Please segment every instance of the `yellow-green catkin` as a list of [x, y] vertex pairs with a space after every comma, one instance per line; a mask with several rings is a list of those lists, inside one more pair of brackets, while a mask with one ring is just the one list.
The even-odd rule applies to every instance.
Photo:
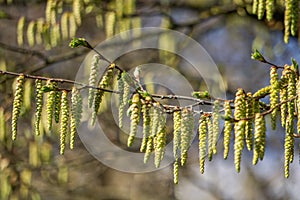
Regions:
[[280, 81], [280, 99], [281, 105], [280, 105], [281, 123], [282, 127], [284, 127], [286, 126], [287, 110], [287, 103], [282, 103], [286, 101], [287, 101], [288, 97], [288, 92], [287, 88], [288, 84], [287, 70], [285, 68], [282, 73], [282, 75]]
[[212, 127], [213, 137], [212, 146], [213, 154], [216, 154], [217, 152], [217, 142], [220, 131], [219, 123], [220, 117], [220, 102], [219, 100], [215, 100], [214, 102], [212, 118]]
[[150, 133], [151, 128], [150, 124], [151, 120], [150, 110], [151, 106], [151, 97], [149, 96], [147, 96], [142, 106], [143, 122], [143, 136], [141, 145], [140, 150], [141, 152], [145, 152], [147, 147], [147, 142], [151, 132]]
[[48, 93], [47, 99], [46, 110], [47, 116], [47, 120], [48, 130], [50, 131], [52, 128], [52, 124], [54, 109], [55, 96], [56, 92], [55, 90], [57, 86], [57, 83], [55, 82], [47, 82], [47, 86], [48, 85], [54, 89]]
[[35, 120], [35, 133], [36, 135], [40, 135], [40, 126], [41, 116], [43, 104], [43, 94], [44, 92], [42, 90], [42, 80], [37, 79], [35, 82], [35, 97], [36, 103]]
[[0, 107], [0, 140], [1, 142], [5, 142], [7, 136], [5, 135], [7, 134], [6, 131], [6, 124], [5, 113], [4, 108]]
[[178, 184], [179, 174], [179, 160], [180, 159], [176, 158], [173, 165], [173, 178], [174, 184]]
[[188, 155], [188, 152], [190, 145], [193, 133], [194, 127], [194, 121], [193, 114], [192, 110], [188, 108], [184, 108], [182, 111], [181, 122], [181, 144], [180, 148], [181, 154], [181, 166], [184, 166], [186, 163]]
[[17, 31], [17, 40], [19, 46], [20, 44], [20, 46], [24, 44], [24, 30], [25, 22], [25, 18], [24, 16], [22, 17], [18, 20]]
[[137, 93], [133, 95], [132, 99], [132, 103], [130, 107], [129, 106], [130, 114], [130, 122], [131, 120], [130, 127], [130, 131], [128, 139], [127, 144], [129, 147], [132, 145], [135, 138], [135, 136], [137, 132], [138, 125], [140, 121], [140, 117], [141, 105], [139, 93], [138, 95]]
[[122, 18], [123, 14], [124, 0], [115, 0], [115, 6], [116, 14], [117, 18]]
[[284, 42], [286, 43], [290, 42], [289, 41], [290, 34], [292, 21], [293, 15], [293, 0], [285, 0], [285, 5], [284, 22]]
[[246, 102], [246, 116], [244, 117], [248, 118], [245, 122], [245, 136], [246, 146], [249, 151], [252, 150], [253, 142], [253, 133], [252, 135], [253, 128], [252, 126], [253, 120], [252, 118], [254, 113], [253, 110], [253, 104], [254, 100], [253, 100], [251, 92], [249, 92], [247, 93]]
[[270, 83], [271, 87], [270, 98], [270, 109], [274, 109], [273, 110], [271, 113], [271, 119], [272, 129], [275, 130], [276, 128], [276, 124], [277, 114], [279, 109], [277, 105], [279, 102], [279, 92], [280, 90], [278, 77], [277, 68], [273, 66], [270, 70]]
[[115, 32], [115, 30], [116, 16], [115, 12], [106, 12], [105, 17], [105, 27], [106, 37], [108, 38], [113, 36]]
[[[95, 54], [92, 59], [91, 70], [90, 68], [89, 82], [89, 86], [94, 87], [96, 87], [97, 76], [97, 72], [99, 68], [99, 62], [101, 58], [100, 55], [96, 54]], [[93, 88], [89, 88], [88, 100], [88, 104], [89, 108], [91, 108], [93, 104], [94, 99], [96, 91], [97, 90]]]
[[293, 0], [291, 21], [291, 32], [292, 36], [296, 36], [297, 34], [298, 27], [299, 15], [299, 0]]
[[258, 6], [258, 1], [260, 0], [253, 0], [252, 8], [252, 12], [253, 14], [257, 14]]
[[167, 138], [166, 131], [166, 114], [161, 111], [159, 117], [158, 134], [157, 132], [155, 139], [154, 137], [154, 142], [155, 158], [154, 163], [157, 169], [159, 167], [162, 160], [164, 156], [166, 143]]
[[297, 97], [296, 101], [297, 103], [297, 133], [300, 134], [300, 80], [298, 80], [297, 83], [296, 89], [297, 93], [296, 91]]
[[263, 158], [265, 146], [266, 134], [266, 130], [264, 117], [262, 114], [258, 113], [256, 113], [255, 116], [255, 122], [254, 139], [254, 143], [253, 158], [252, 162], [254, 166], [255, 165], [257, 164], [259, 157], [262, 161]]
[[81, 24], [81, 6], [82, 8], [81, 4], [81, 0], [74, 0], [73, 3], [73, 8], [72, 6], [74, 16], [75, 18], [76, 23], [79, 27]]
[[256, 98], [260, 98], [265, 96], [269, 94], [271, 90], [272, 87], [271, 86], [267, 86], [263, 88], [262, 88], [253, 94], [253, 97]]
[[234, 159], [235, 167], [237, 172], [240, 172], [241, 157], [243, 149], [244, 149], [245, 127], [245, 123], [246, 121], [242, 119], [245, 118], [246, 113], [245, 98], [245, 93], [243, 89], [239, 88], [236, 93], [234, 104], [235, 109], [234, 116], [235, 120], [239, 120], [235, 122], [234, 131], [235, 136], [234, 145]]
[[69, 109], [68, 96], [68, 92], [65, 90], [62, 91], [61, 104], [61, 116], [60, 133], [60, 153], [61, 155], [64, 154], [65, 149], [65, 145], [68, 128], [69, 120]]
[[295, 127], [291, 126], [292, 121], [289, 116], [287, 117], [286, 128], [285, 141], [284, 146], [285, 150], [284, 151], [284, 156], [285, 160], [284, 165], [285, 177], [288, 178], [289, 176], [289, 164], [293, 161], [294, 155], [294, 143], [295, 143], [293, 134], [294, 132], [294, 128]]
[[212, 124], [211, 117], [207, 117], [206, 120], [207, 126], [207, 130], [208, 146], [208, 160], [211, 161], [213, 157], [213, 133]]
[[173, 112], [173, 154], [175, 159], [179, 157], [180, 146], [181, 128], [181, 111], [178, 110]]
[[231, 124], [232, 113], [231, 106], [229, 101], [225, 101], [224, 104], [224, 114], [225, 118], [224, 127], [224, 139], [223, 143], [224, 147], [224, 156], [223, 154], [224, 159], [227, 159], [229, 153], [230, 145], [230, 141], [232, 129], [232, 122]]
[[263, 19], [264, 13], [265, 13], [266, 5], [266, 0], [258, 0], [258, 6], [257, 15], [259, 20]]
[[31, 110], [32, 94], [32, 84], [31, 80], [27, 80], [26, 82], [25, 80], [24, 87], [24, 95], [23, 102], [25, 103], [23, 103], [25, 111], [27, 111]]
[[17, 79], [16, 84], [16, 88], [14, 96], [13, 104], [12, 117], [12, 140], [15, 140], [17, 136], [17, 124], [20, 113], [21, 108], [23, 103], [23, 95], [24, 89], [23, 87], [25, 78], [24, 75], [20, 75]]
[[204, 114], [202, 114], [199, 121], [199, 165], [200, 171], [203, 175], [204, 171], [205, 160], [206, 152], [206, 151], [207, 129], [207, 116]]
[[275, 0], [266, 0], [266, 17], [268, 21], [271, 21], [273, 17], [274, 10], [275, 4]]
[[[296, 97], [296, 73], [292, 68], [287, 66], [288, 67], [287, 70], [288, 70], [287, 75], [288, 81], [287, 94], [287, 98], [292, 100], [288, 101], [287, 106], [288, 110], [288, 114], [294, 122], [295, 106], [295, 101], [293, 100], [292, 99]], [[292, 124], [293, 126], [293, 123]]]
[[62, 39], [65, 40], [69, 38], [69, 12], [64, 12], [61, 17], [61, 31]]
[[34, 21], [30, 21], [27, 28], [27, 40], [30, 47], [34, 46], [35, 42], [35, 36], [36, 22]]
[[122, 128], [123, 126], [123, 120], [124, 116], [125, 106], [123, 99], [124, 95], [124, 80], [122, 78], [122, 73], [119, 73], [118, 78], [118, 89], [119, 95], [118, 93], [119, 101], [119, 105], [118, 116], [119, 128]]
[[36, 42], [38, 45], [42, 44], [43, 41], [43, 37], [42, 37], [44, 33], [45, 29], [44, 31], [44, 23], [45, 23], [43, 18], [38, 18], [36, 21], [36, 34], [35, 36]]
[[60, 105], [61, 103], [61, 91], [57, 91], [55, 92], [54, 105], [54, 118], [56, 123], [59, 123], [59, 119], [61, 107]]
[[92, 125], [94, 125], [96, 120], [97, 114], [100, 107], [101, 101], [102, 103], [102, 98], [104, 94], [104, 90], [100, 90], [103, 89], [104, 89], [108, 87], [113, 76], [113, 72], [115, 67], [115, 65], [113, 62], [112, 65], [111, 63], [102, 77], [100, 83], [99, 81], [98, 87], [101, 88], [96, 91], [93, 104], [94, 104], [94, 109], [92, 115]]
[[75, 138], [75, 134], [76, 136], [78, 126], [79, 126], [82, 115], [82, 97], [80, 91], [74, 86], [73, 85], [72, 92], [71, 101], [72, 105], [71, 109], [70, 128], [70, 149], [72, 149], [74, 148]]
[[69, 16], [69, 36], [70, 38], [74, 38], [76, 36], [77, 26], [75, 18], [73, 13], [70, 13]]

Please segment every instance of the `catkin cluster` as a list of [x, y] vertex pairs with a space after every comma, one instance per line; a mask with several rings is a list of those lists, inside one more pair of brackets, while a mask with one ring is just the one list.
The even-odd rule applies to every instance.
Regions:
[[98, 85], [99, 89], [96, 91], [93, 102], [94, 109], [92, 115], [92, 124], [93, 126], [96, 120], [97, 115], [103, 95], [104, 95], [104, 91], [101, 89], [104, 89], [108, 87], [112, 78], [113, 78], [113, 74], [115, 66], [115, 64], [113, 63], [111, 64], [110, 64], [106, 71], [104, 73]]

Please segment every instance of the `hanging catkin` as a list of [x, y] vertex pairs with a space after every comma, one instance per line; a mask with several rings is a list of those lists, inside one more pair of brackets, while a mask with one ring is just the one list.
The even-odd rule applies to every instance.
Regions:
[[207, 129], [207, 116], [204, 114], [202, 114], [199, 121], [199, 165], [200, 171], [203, 175], [204, 171], [205, 160], [206, 152], [206, 151]]
[[180, 146], [181, 126], [181, 111], [178, 110], [173, 113], [173, 155], [175, 159], [179, 157]]
[[232, 125], [231, 120], [232, 116], [232, 112], [231, 108], [230, 103], [229, 101], [225, 101], [224, 106], [224, 114], [225, 118], [224, 127], [224, 159], [227, 159], [229, 151], [230, 145], [230, 141], [232, 129]]
[[293, 13], [293, 1], [295, 0], [285, 0], [285, 5], [284, 22], [284, 42], [287, 43], [289, 42], [289, 38], [291, 30], [292, 19]]
[[70, 149], [72, 149], [74, 148], [75, 136], [76, 135], [78, 126], [79, 126], [82, 115], [82, 97], [80, 91], [74, 86], [73, 85], [72, 92], [71, 102], [72, 104], [71, 110], [70, 129]]
[[166, 138], [167, 140], [166, 133], [166, 114], [161, 111], [160, 114], [159, 119], [158, 132], [154, 140], [155, 159], [154, 162], [157, 169], [159, 167], [162, 160], [164, 156], [166, 143]]
[[141, 109], [140, 97], [138, 93], [137, 93], [133, 95], [132, 99], [132, 103], [130, 107], [129, 106], [130, 114], [130, 131], [127, 143], [128, 148], [129, 147], [132, 145], [135, 138], [135, 136], [137, 132], [138, 125], [140, 121], [140, 113]]
[[[111, 64], [110, 64], [103, 76], [99, 84], [98, 83], [98, 87], [104, 89], [108, 87], [113, 76], [113, 72], [115, 67], [115, 64], [113, 63]], [[94, 103], [94, 109], [92, 115], [92, 125], [94, 125], [96, 120], [97, 115], [100, 105], [102, 101], [102, 98], [104, 94], [104, 91], [100, 89], [98, 89], [95, 94], [94, 100], [93, 105]]]
[[12, 140], [15, 140], [17, 135], [17, 124], [20, 113], [21, 108], [23, 101], [23, 96], [24, 88], [23, 90], [24, 80], [25, 79], [24, 75], [21, 75], [17, 78], [16, 83], [16, 88], [14, 96], [13, 104], [12, 117]]
[[212, 146], [213, 154], [216, 154], [217, 152], [217, 142], [220, 130], [219, 126], [220, 114], [220, 102], [219, 100], [215, 100], [214, 102], [212, 118], [212, 133], [213, 131]]
[[255, 116], [255, 124], [254, 139], [254, 143], [253, 160], [252, 161], [253, 165], [256, 165], [258, 161], [259, 157], [262, 161], [263, 158], [265, 146], [266, 134], [266, 130], [264, 116], [259, 113], [256, 113]]
[[245, 104], [245, 92], [240, 88], [239, 88], [236, 93], [234, 104], [235, 110], [234, 114], [235, 120], [239, 120], [235, 122], [234, 131], [235, 135], [234, 146], [234, 159], [235, 167], [237, 172], [240, 172], [240, 167], [242, 151], [244, 147], [245, 129], [245, 123], [246, 121], [242, 119], [245, 118], [246, 109]]
[[65, 145], [68, 128], [69, 118], [69, 109], [68, 96], [68, 92], [65, 90], [62, 91], [61, 104], [61, 116], [60, 133], [60, 154], [64, 154], [65, 149]]
[[266, 0], [266, 17], [268, 21], [271, 21], [273, 17], [274, 9], [275, 0]]
[[263, 17], [265, 12], [266, 4], [266, 0], [258, 0], [258, 6], [257, 15], [259, 20], [263, 19]]
[[56, 82], [52, 82], [48, 81], [47, 84], [50, 87], [54, 89], [48, 93], [47, 98], [46, 110], [47, 116], [47, 120], [48, 130], [50, 131], [52, 128], [52, 123], [54, 107], [55, 97], [56, 92], [55, 90], [57, 86], [57, 83]]
[[253, 129], [252, 127], [253, 119], [252, 119], [254, 112], [253, 113], [253, 108], [254, 100], [253, 100], [251, 92], [248, 92], [247, 95], [246, 102], [245, 100], [246, 106], [246, 116], [244, 117], [248, 118], [245, 123], [245, 136], [246, 146], [249, 151], [252, 150], [253, 139], [253, 135], [252, 133]]
[[44, 92], [42, 90], [42, 81], [38, 79], [35, 82], [35, 97], [36, 103], [35, 120], [35, 133], [36, 135], [40, 135], [40, 126], [41, 116], [43, 104], [43, 94]]
[[182, 110], [181, 130], [181, 164], [183, 167], [186, 163], [186, 162], [188, 155], [188, 151], [192, 137], [193, 133], [194, 125], [194, 121], [193, 114], [192, 110], [188, 109], [189, 108], [185, 108]]
[[151, 132], [150, 133], [151, 128], [150, 124], [151, 120], [150, 110], [151, 106], [151, 97], [149, 96], [148, 95], [145, 99], [145, 101], [142, 106], [143, 122], [143, 136], [142, 143], [140, 149], [141, 152], [145, 152], [147, 147], [147, 142]]
[[271, 113], [271, 119], [272, 129], [275, 130], [276, 128], [276, 120], [278, 111], [278, 107], [277, 105], [279, 102], [279, 90], [280, 90], [278, 77], [277, 68], [273, 66], [270, 70], [270, 83], [271, 87], [270, 98], [270, 109], [274, 109], [273, 110]]
[[[287, 99], [288, 98], [287, 95], [288, 94], [287, 89], [288, 82], [287, 71], [285, 68], [282, 73], [282, 75], [280, 81], [280, 102], [285, 102]], [[280, 108], [281, 119], [281, 123], [282, 127], [284, 127], [286, 126], [287, 110], [287, 103], [281, 103]]]
[[[92, 59], [91, 70], [90, 68], [89, 82], [89, 86], [94, 87], [96, 87], [97, 73], [99, 66], [100, 56], [97, 54], [95, 54]], [[96, 91], [97, 90], [93, 88], [89, 88], [88, 100], [88, 104], [89, 108], [91, 108], [93, 104], [94, 98]]]

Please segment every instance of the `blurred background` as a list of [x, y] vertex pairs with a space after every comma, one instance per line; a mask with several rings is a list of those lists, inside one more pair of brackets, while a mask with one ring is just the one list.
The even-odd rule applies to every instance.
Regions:
[[[86, 0], [29, 0], [1, 0], [0, 5], [0, 69], [10, 71], [74, 80], [82, 62], [88, 53], [85, 48], [72, 49], [67, 45], [72, 37], [84, 37], [93, 46], [116, 34], [133, 28], [150, 27], [162, 27], [178, 31], [187, 35], [200, 43], [216, 63], [225, 83], [227, 98], [232, 99], [237, 88], [242, 88], [247, 92], [254, 92], [269, 84], [269, 66], [250, 59], [252, 50], [257, 48], [271, 62], [281, 66], [291, 63], [291, 57], [300, 60], [298, 37], [290, 37], [288, 44], [284, 43], [284, 32], [283, 28], [284, 0], [275, 1], [274, 18], [269, 21], [264, 18], [260, 20], [252, 13], [252, 0], [114, 0], [110, 1]], [[0, 136], [0, 195], [1, 199], [81, 199], [113, 199], [117, 200], [134, 199], [190, 199], [300, 199], [297, 190], [300, 185], [300, 172], [298, 154], [291, 166], [289, 179], [284, 179], [284, 129], [271, 130], [268, 117], [267, 121], [267, 143], [265, 159], [252, 167], [252, 152], [243, 151], [241, 172], [237, 173], [234, 167], [232, 146], [228, 160], [223, 159], [222, 136], [218, 143], [219, 154], [210, 162], [206, 162], [205, 173], [199, 173], [198, 142], [196, 138], [191, 146], [187, 165], [179, 169], [179, 185], [174, 185], [173, 180], [172, 164], [154, 172], [144, 173], [126, 173], [107, 167], [90, 155], [77, 135], [74, 151], [67, 149], [64, 155], [59, 155], [59, 125], [54, 125], [52, 132], [48, 131], [42, 123], [41, 128], [42, 136], [34, 136], [31, 126], [34, 122], [35, 102], [27, 102], [26, 107], [22, 110], [19, 122], [19, 134], [16, 142], [11, 142], [11, 116], [14, 85], [14, 77], [0, 75], [0, 121], [1, 125]], [[184, 75], [190, 82], [194, 90], [205, 89], [206, 87], [201, 77], [196, 77], [184, 67], [184, 61], [172, 53], [154, 50], [145, 50], [128, 53], [114, 61], [128, 71], [143, 63], [161, 63], [172, 67]], [[125, 149], [126, 141], [114, 121], [109, 106], [102, 106], [98, 119], [100, 123], [108, 128], [107, 137], [116, 144]], [[30, 81], [27, 86], [31, 92], [26, 97], [34, 99], [34, 82]], [[160, 45], [172, 46], [175, 42], [168, 38], [160, 40]], [[295, 152], [299, 152], [297, 139]], [[139, 35], [138, 31], [133, 34]]]

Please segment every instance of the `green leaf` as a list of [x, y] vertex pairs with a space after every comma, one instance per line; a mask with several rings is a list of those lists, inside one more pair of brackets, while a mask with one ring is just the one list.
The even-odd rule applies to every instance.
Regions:
[[255, 60], [262, 61], [260, 62], [265, 62], [266, 60], [265, 59], [260, 52], [256, 49], [255, 50], [251, 55], [251, 58]]
[[86, 38], [73, 38], [69, 44], [69, 45], [71, 48], [75, 48], [81, 46], [87, 47], [88, 48], [92, 48], [89, 43], [84, 39]]

